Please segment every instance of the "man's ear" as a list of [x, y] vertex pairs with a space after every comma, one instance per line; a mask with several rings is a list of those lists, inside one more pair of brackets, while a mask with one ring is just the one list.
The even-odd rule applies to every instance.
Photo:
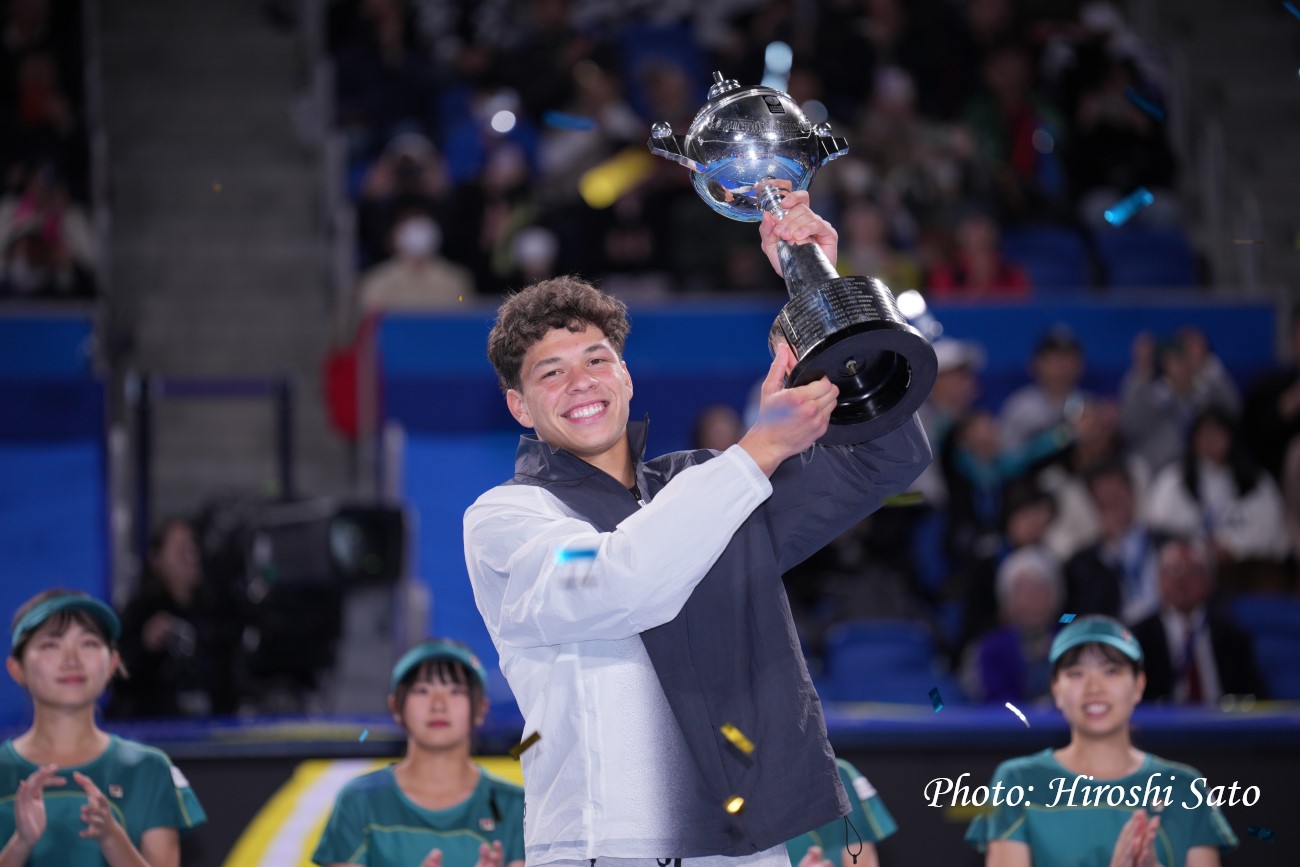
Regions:
[[631, 376], [627, 366], [625, 360], [620, 359], [620, 363], [624, 371], [629, 401], [633, 394], [633, 384]]
[[506, 392], [506, 399], [508, 408], [514, 418], [523, 426], [527, 428], [533, 428], [535, 427], [523, 397], [520, 392], [512, 388]]

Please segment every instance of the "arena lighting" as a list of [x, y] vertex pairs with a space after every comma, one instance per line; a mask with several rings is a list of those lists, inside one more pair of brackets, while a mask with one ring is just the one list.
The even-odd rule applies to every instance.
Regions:
[[513, 130], [516, 124], [516, 117], [513, 112], [506, 110], [502, 110], [494, 113], [491, 118], [490, 123], [492, 129], [496, 132], [501, 134], [505, 134]]
[[933, 341], [939, 338], [943, 332], [942, 324], [929, 312], [927, 303], [921, 293], [915, 290], [906, 290], [897, 294], [895, 301], [898, 306], [899, 312], [929, 340]]
[[765, 69], [761, 85], [777, 90], [785, 91], [788, 85], [789, 74], [792, 67], [793, 52], [789, 44], [781, 41], [775, 41], [767, 45], [765, 52]]

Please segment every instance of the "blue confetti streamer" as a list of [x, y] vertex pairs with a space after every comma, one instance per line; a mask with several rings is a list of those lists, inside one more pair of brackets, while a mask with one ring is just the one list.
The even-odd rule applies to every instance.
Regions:
[[1296, 17], [1300, 20], [1300, 10], [1297, 10], [1297, 8], [1289, 2], [1284, 2], [1283, 5]]
[[930, 689], [929, 693], [935, 713], [939, 712], [943, 709], [944, 704], [939, 691], [937, 687]]
[[1163, 110], [1140, 95], [1136, 89], [1129, 87], [1125, 93], [1126, 97], [1135, 105], [1147, 114], [1156, 120], [1162, 122], [1166, 120], [1166, 115]]
[[556, 553], [556, 563], [562, 563], [584, 559], [595, 559], [597, 555], [597, 551], [593, 549], [572, 550], [562, 549]]
[[1072, 613], [1065, 613], [1059, 618], [1059, 623], [1069, 624], [1074, 620], [1076, 615]]
[[1139, 210], [1152, 204], [1154, 200], [1154, 195], [1144, 187], [1140, 187], [1131, 194], [1104, 212], [1104, 217], [1107, 222], [1116, 227], [1121, 226], [1134, 216]]
[[1274, 842], [1274, 832], [1270, 829], [1263, 827], [1250, 825], [1248, 828], [1248, 834], [1266, 842]]
[[359, 742], [365, 742], [368, 736], [368, 729], [363, 729], [363, 730], [359, 737]]
[[596, 123], [593, 119], [552, 110], [544, 112], [543, 123], [550, 127], [560, 129], [582, 131], [588, 131], [596, 128]]

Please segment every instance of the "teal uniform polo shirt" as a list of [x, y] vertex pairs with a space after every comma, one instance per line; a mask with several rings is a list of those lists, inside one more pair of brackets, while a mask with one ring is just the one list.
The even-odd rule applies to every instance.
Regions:
[[[71, 777], [75, 770], [90, 778], [108, 799], [117, 822], [125, 829], [132, 843], [139, 849], [144, 832], [154, 828], [175, 828], [181, 835], [208, 821], [205, 813], [184, 775], [161, 750], [110, 734], [110, 745], [99, 757], [82, 765], [59, 768], [59, 775], [67, 779], [66, 785], [46, 787], [44, 795], [48, 827], [26, 862], [26, 867], [107, 867], [97, 841], [78, 836], [85, 826], [80, 817], [81, 808], [89, 802], [86, 793]], [[20, 782], [38, 770], [38, 766], [20, 756], [9, 739], [0, 748], [0, 841], [9, 841], [15, 830], [14, 800]]]

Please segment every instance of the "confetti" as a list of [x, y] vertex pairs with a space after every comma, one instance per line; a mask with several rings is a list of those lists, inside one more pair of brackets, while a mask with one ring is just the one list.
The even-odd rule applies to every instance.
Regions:
[[943, 709], [944, 704], [939, 691], [937, 687], [930, 689], [929, 693], [935, 714]]
[[724, 805], [725, 810], [730, 814], [737, 814], [744, 808], [744, 799], [739, 796], [733, 796], [726, 801]]
[[1144, 187], [1139, 187], [1137, 190], [1105, 211], [1103, 216], [1107, 222], [1116, 227], [1121, 226], [1134, 216], [1138, 211], [1154, 202], [1154, 195]]
[[655, 157], [643, 147], [629, 147], [582, 173], [578, 183], [579, 193], [588, 206], [594, 209], [602, 209], [612, 206], [624, 195], [648, 177], [656, 168]]
[[885, 498], [882, 502], [882, 507], [906, 507], [925, 503], [925, 496], [922, 492], [916, 491], [902, 493]]
[[576, 560], [587, 559], [595, 559], [597, 555], [596, 549], [574, 550], [562, 549], [556, 553], [556, 563], [563, 563]]
[[1022, 712], [1010, 702], [1006, 702], [1005, 707], [1011, 711], [1024, 723], [1026, 727], [1030, 727], [1030, 725]]
[[363, 730], [358, 738], [359, 742], [365, 742], [369, 734], [368, 729], [363, 729]]
[[1129, 101], [1154, 119], [1163, 122], [1166, 118], [1165, 112], [1157, 106], [1150, 102], [1140, 95], [1136, 89], [1131, 87], [1126, 90], [1125, 94]]
[[729, 723], [725, 723], [721, 728], [722, 734], [738, 749], [747, 755], [752, 754], [755, 749], [755, 745], [736, 727]]
[[219, 193], [221, 192], [223, 188], [221, 183], [217, 182], [212, 183], [212, 188], [214, 192]]
[[1297, 8], [1289, 2], [1284, 2], [1283, 5], [1296, 17], [1300, 20], [1300, 10], [1297, 10]]
[[573, 115], [557, 111], [551, 110], [545, 112], [543, 116], [543, 123], [551, 128], [580, 131], [588, 131], [596, 128], [596, 122], [591, 118]]
[[540, 739], [540, 735], [537, 731], [526, 737], [522, 742], [509, 749], [510, 756], [518, 760], [523, 753], [532, 746]]
[[1061, 615], [1058, 622], [1060, 623], [1069, 624], [1074, 620], [1076, 615], [1072, 613], [1066, 613]]
[[1274, 832], [1270, 829], [1264, 827], [1250, 825], [1247, 830], [1249, 835], [1256, 837], [1262, 841], [1269, 842], [1274, 842]]

